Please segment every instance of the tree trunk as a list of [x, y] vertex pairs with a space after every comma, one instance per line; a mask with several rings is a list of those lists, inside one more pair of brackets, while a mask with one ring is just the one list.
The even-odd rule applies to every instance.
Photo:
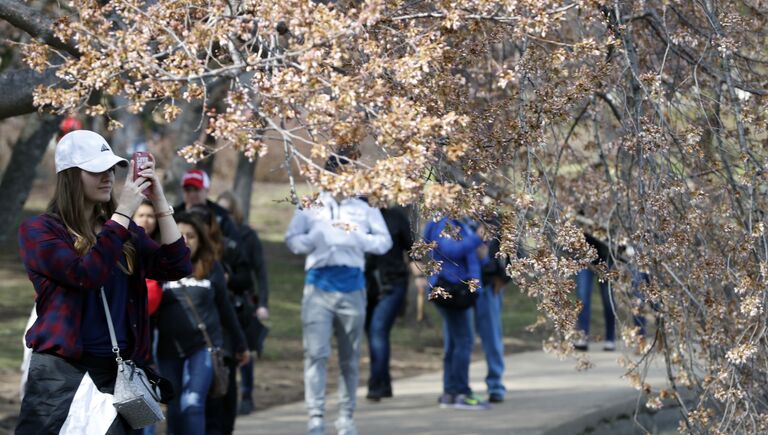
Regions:
[[58, 116], [47, 116], [33, 134], [28, 139], [20, 138], [14, 146], [10, 161], [0, 183], [0, 244], [8, 242], [15, 234], [18, 228], [17, 221], [33, 185], [35, 170], [42, 158], [51, 139], [56, 133], [62, 118]]
[[249, 223], [249, 217], [251, 205], [252, 187], [257, 163], [259, 159], [255, 159], [251, 163], [243, 153], [239, 153], [237, 167], [232, 189], [240, 204], [243, 217], [243, 223]]

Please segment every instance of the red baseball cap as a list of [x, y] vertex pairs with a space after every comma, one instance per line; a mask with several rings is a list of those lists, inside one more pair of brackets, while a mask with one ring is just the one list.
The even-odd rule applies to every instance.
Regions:
[[198, 189], [209, 189], [210, 185], [210, 179], [206, 172], [202, 170], [196, 169], [192, 169], [185, 173], [182, 179], [182, 187], [192, 186]]

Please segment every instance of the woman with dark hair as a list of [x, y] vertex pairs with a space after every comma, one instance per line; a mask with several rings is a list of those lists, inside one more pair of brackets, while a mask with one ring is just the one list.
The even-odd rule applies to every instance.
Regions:
[[[152, 202], [145, 198], [139, 206], [133, 215], [132, 220], [139, 226], [143, 228], [146, 234], [156, 241], [159, 239], [159, 228], [157, 224], [157, 220], [154, 206]], [[158, 281], [147, 278], [146, 282], [148, 293], [148, 311], [150, 316], [155, 313], [159, 305], [162, 294], [162, 290]]]
[[[158, 364], [162, 375], [170, 380], [178, 394], [176, 398], [168, 403], [168, 427], [172, 434], [206, 434], [206, 401], [213, 377], [212, 354], [206, 343], [206, 332], [215, 348], [223, 347], [224, 330], [234, 338], [238, 361], [247, 362], [248, 354], [244, 338], [233, 309], [228, 299], [223, 268], [216, 258], [215, 248], [209, 237], [205, 224], [189, 213], [180, 213], [176, 218], [178, 228], [191, 252], [192, 258], [192, 274], [181, 280], [163, 283], [163, 296], [157, 314], [158, 342], [157, 350]], [[197, 324], [198, 317], [203, 324]]]
[[[241, 246], [237, 240], [226, 237], [221, 231], [215, 214], [207, 207], [202, 205], [195, 205], [188, 210], [191, 215], [201, 220], [217, 248], [217, 257], [221, 262], [225, 275], [228, 300], [237, 311], [238, 305], [234, 293], [248, 287], [251, 281], [249, 265]], [[238, 351], [236, 337], [224, 330], [223, 339], [223, 345], [224, 361], [230, 369], [230, 387], [225, 396], [217, 398], [209, 398], [206, 407], [206, 411], [209, 416], [206, 421], [207, 426], [206, 431], [208, 435], [228, 435], [234, 431], [234, 424], [237, 413], [237, 384], [236, 375], [238, 366], [243, 363], [236, 355]], [[245, 334], [241, 319], [238, 315], [238, 322], [240, 333]]]
[[[36, 292], [37, 319], [26, 335], [27, 346], [33, 349], [26, 387], [16, 430], [17, 434], [58, 433], [72, 410], [87, 404], [74, 401], [77, 390], [93, 385], [102, 393], [113, 394], [117, 370], [117, 357], [133, 360], [137, 365], [146, 365], [149, 358], [149, 323], [145, 277], [161, 280], [175, 280], [187, 275], [191, 268], [189, 253], [172, 218], [173, 210], [169, 206], [155, 172], [153, 159], [143, 165], [134, 181], [132, 162], [118, 200], [113, 195], [116, 165], [126, 166], [127, 162], [114, 154], [104, 138], [92, 131], [76, 130], [65, 135], [56, 145], [55, 158], [57, 177], [56, 191], [45, 213], [25, 220], [19, 230], [20, 254]], [[144, 197], [145, 188], [156, 210], [161, 244], [156, 243], [130, 219]], [[107, 299], [119, 349], [113, 350], [102, 295]], [[131, 430], [124, 419], [117, 414], [107, 433], [125, 433]]]

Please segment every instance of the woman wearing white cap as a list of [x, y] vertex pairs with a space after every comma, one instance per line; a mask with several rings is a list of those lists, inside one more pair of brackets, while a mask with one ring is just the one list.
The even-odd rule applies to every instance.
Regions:
[[[37, 319], [26, 335], [26, 343], [33, 351], [16, 433], [71, 433], [76, 422], [84, 433], [123, 433], [132, 430], [110, 405], [86, 414], [86, 422], [72, 416], [85, 406], [75, 393], [87, 387], [107, 395], [112, 395], [116, 376], [116, 353], [141, 365], [149, 361], [149, 327], [145, 278], [176, 281], [191, 272], [190, 254], [172, 217], [173, 211], [169, 206], [155, 172], [153, 158], [140, 168], [134, 181], [132, 162], [118, 200], [114, 199], [115, 166], [128, 166], [127, 160], [115, 155], [103, 137], [91, 131], [77, 130], [67, 134], [57, 144], [55, 154], [57, 178], [56, 190], [46, 212], [23, 221], [19, 231], [20, 254], [36, 293]], [[145, 196], [141, 193], [146, 189], [156, 209], [160, 234], [160, 244], [153, 241], [130, 219]], [[118, 348], [114, 354], [101, 293], [102, 288], [107, 300]]]

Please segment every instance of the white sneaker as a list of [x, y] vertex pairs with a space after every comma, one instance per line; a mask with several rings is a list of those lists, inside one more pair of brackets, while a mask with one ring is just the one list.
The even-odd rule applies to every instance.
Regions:
[[614, 341], [605, 341], [603, 346], [603, 350], [606, 351], [615, 351], [616, 349], [616, 345]]
[[337, 431], [338, 435], [357, 435], [356, 427], [353, 419], [348, 417], [340, 417], [336, 420], [335, 424]]
[[307, 435], [324, 435], [325, 431], [324, 426], [324, 420], [322, 416], [312, 416], [309, 420], [307, 427]]

